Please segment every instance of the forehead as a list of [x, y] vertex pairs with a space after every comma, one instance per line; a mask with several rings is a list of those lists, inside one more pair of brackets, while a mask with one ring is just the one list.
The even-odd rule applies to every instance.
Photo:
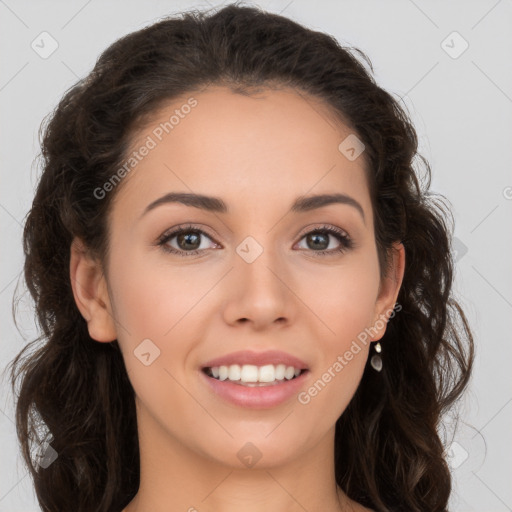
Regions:
[[366, 209], [370, 207], [363, 155], [354, 160], [348, 159], [338, 147], [346, 138], [353, 135], [350, 129], [334, 116], [329, 107], [319, 100], [291, 89], [265, 90], [249, 95], [234, 93], [230, 89], [217, 86], [176, 99], [157, 110], [134, 135], [130, 152], [138, 153], [136, 165], [124, 179], [115, 202], [122, 201], [124, 196], [129, 196], [131, 205], [139, 212], [148, 202], [169, 191], [192, 192], [225, 197], [228, 202], [243, 202], [250, 197], [264, 202], [258, 203], [263, 207], [273, 201], [291, 203], [296, 196], [311, 193], [341, 192], [355, 194]]

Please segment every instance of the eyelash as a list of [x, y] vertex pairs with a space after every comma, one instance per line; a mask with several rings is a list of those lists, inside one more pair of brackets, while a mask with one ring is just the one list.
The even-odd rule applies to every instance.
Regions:
[[[311, 251], [317, 256], [332, 255], [345, 252], [354, 248], [354, 242], [343, 230], [330, 226], [323, 226], [320, 228], [316, 228], [303, 234], [300, 240], [312, 233], [319, 234], [332, 234], [340, 243], [340, 247], [336, 249], [317, 251]], [[211, 239], [213, 238], [202, 230], [194, 227], [193, 225], [188, 225], [176, 229], [169, 233], [165, 233], [157, 240], [157, 245], [161, 247], [163, 251], [183, 257], [197, 255], [205, 249], [198, 249], [190, 251], [183, 251], [170, 248], [167, 244], [171, 239], [183, 233], [195, 232], [206, 236]]]

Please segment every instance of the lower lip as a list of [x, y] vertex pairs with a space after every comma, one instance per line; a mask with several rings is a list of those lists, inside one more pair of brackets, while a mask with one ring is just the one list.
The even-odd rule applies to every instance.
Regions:
[[221, 381], [207, 375], [202, 370], [200, 372], [202, 376], [207, 382], [213, 391], [227, 401], [238, 406], [255, 409], [261, 409], [275, 407], [285, 402], [298, 393], [310, 371], [306, 370], [294, 379], [281, 381], [277, 384], [273, 384], [265, 386], [250, 387], [234, 383], [228, 380]]

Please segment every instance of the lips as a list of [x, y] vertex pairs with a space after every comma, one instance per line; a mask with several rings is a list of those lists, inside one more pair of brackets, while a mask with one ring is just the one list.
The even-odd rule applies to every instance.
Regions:
[[282, 364], [305, 370], [309, 369], [307, 364], [302, 360], [297, 357], [285, 352], [277, 350], [273, 350], [261, 352], [257, 352], [244, 350], [231, 353], [208, 361], [202, 365], [202, 369], [222, 366], [239, 365], [250, 365], [261, 366], [271, 364], [275, 365]]
[[250, 386], [246, 386], [227, 380], [221, 381], [206, 375], [203, 371], [199, 371], [199, 376], [202, 381], [214, 396], [237, 407], [248, 409], [268, 409], [277, 407], [290, 401], [297, 396], [310, 379], [310, 371], [303, 371], [299, 376], [294, 379]]

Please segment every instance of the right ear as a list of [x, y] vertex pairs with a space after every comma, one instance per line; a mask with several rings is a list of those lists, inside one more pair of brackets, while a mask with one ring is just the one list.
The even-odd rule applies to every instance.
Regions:
[[98, 342], [113, 342], [117, 337], [110, 299], [101, 263], [97, 259], [92, 257], [81, 239], [75, 237], [70, 247], [70, 280], [76, 305], [87, 323], [90, 337]]

